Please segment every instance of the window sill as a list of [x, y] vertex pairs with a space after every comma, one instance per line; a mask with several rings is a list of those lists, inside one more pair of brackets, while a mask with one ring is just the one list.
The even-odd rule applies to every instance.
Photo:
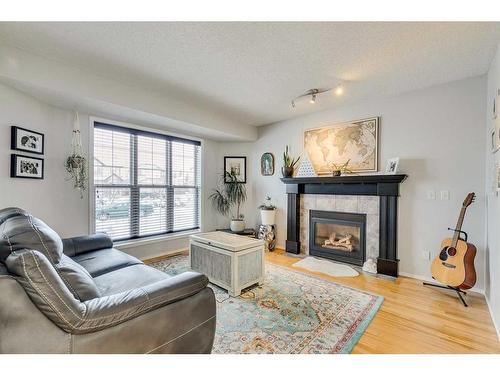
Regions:
[[180, 233], [176, 233], [151, 237], [132, 240], [118, 241], [113, 245], [118, 249], [123, 249], [140, 246], [146, 245], [159, 242], [188, 238], [192, 234], [200, 233], [201, 232], [200, 228], [195, 230], [187, 231]]

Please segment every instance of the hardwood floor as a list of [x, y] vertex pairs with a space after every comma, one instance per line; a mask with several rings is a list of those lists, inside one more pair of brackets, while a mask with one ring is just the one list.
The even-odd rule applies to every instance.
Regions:
[[[306, 273], [316, 275], [331, 281], [381, 295], [385, 298], [381, 308], [352, 352], [363, 354], [372, 353], [500, 353], [500, 344], [493, 325], [484, 296], [472, 292], [467, 294], [468, 307], [464, 307], [452, 292], [423, 286], [421, 281], [401, 276], [395, 280], [361, 274], [357, 277], [338, 278], [293, 267]], [[289, 267], [300, 259], [287, 254], [281, 249], [266, 255], [268, 262]]]

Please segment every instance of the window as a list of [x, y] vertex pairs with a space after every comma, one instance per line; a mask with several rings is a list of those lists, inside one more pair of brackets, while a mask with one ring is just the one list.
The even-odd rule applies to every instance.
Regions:
[[116, 240], [132, 239], [200, 228], [200, 142], [95, 122], [94, 127], [94, 157], [95, 231], [106, 233]]

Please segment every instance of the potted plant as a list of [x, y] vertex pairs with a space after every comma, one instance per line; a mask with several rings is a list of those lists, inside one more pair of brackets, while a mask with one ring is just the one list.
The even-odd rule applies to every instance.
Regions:
[[297, 159], [292, 158], [289, 153], [289, 146], [287, 145], [283, 154], [283, 164], [282, 171], [283, 177], [291, 177], [293, 176], [294, 168], [297, 163], [300, 159], [300, 155]]
[[69, 179], [73, 180], [74, 188], [79, 190], [82, 200], [83, 198], [83, 194], [86, 189], [87, 183], [87, 177], [86, 158], [80, 154], [74, 153], [66, 159], [65, 166], [66, 170], [69, 175]]
[[261, 217], [261, 223], [264, 225], [274, 225], [275, 223], [275, 219], [276, 207], [271, 201], [271, 197], [267, 196], [265, 202], [258, 207], [260, 209]]
[[332, 162], [331, 164], [332, 174], [333, 177], [340, 176], [343, 174], [354, 173], [348, 168], [349, 162], [350, 164], [350, 159], [345, 162], [346, 163], [340, 164], [336, 164]]
[[[231, 216], [230, 230], [234, 232], [242, 232], [245, 228], [244, 216], [240, 211], [241, 205], [245, 202], [247, 197], [245, 184], [239, 182], [237, 177], [232, 171], [231, 173], [226, 171], [222, 176], [221, 180], [222, 186], [214, 191], [209, 197], [212, 204], [215, 209], [224, 216]], [[234, 208], [236, 212], [232, 212]]]

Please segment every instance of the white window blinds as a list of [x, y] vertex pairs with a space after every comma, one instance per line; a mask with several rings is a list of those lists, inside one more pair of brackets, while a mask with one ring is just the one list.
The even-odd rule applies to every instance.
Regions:
[[200, 228], [200, 182], [201, 178], [200, 143], [201, 142], [100, 123], [94, 123], [94, 159], [95, 231], [106, 233], [116, 240], [132, 239]]

